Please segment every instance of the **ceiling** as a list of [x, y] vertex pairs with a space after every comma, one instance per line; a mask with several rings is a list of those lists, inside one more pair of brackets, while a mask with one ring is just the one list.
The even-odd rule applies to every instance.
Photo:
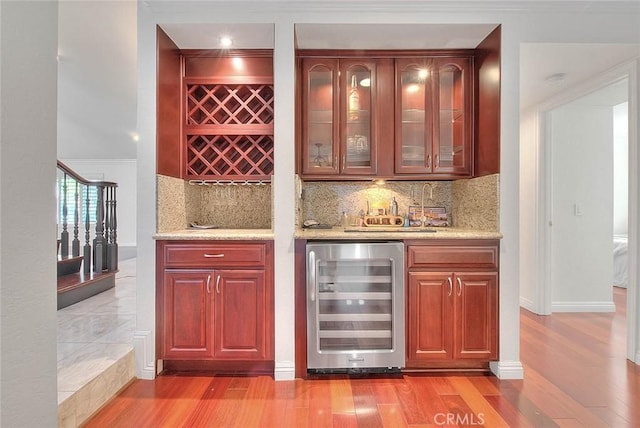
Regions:
[[[581, 85], [624, 63], [640, 56], [640, 45], [618, 44], [538, 43], [534, 44], [521, 44], [520, 63], [520, 101], [521, 109], [534, 106], [553, 97], [558, 94]], [[561, 75], [562, 79], [552, 77]]]

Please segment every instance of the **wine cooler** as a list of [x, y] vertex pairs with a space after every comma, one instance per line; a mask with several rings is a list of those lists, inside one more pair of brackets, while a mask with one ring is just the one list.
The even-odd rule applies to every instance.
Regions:
[[307, 260], [307, 366], [310, 371], [377, 371], [396, 370], [405, 365], [404, 317], [404, 246], [402, 242], [344, 243], [308, 243], [306, 250]]

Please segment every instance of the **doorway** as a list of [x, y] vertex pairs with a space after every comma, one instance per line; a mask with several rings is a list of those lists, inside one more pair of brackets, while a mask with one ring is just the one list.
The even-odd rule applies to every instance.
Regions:
[[[551, 138], [553, 119], [551, 111], [601, 89], [626, 79], [627, 85], [628, 144], [629, 158], [628, 162], [629, 176], [627, 199], [628, 207], [628, 262], [627, 317], [627, 358], [640, 364], [639, 342], [637, 335], [640, 330], [637, 311], [638, 303], [637, 283], [638, 279], [638, 192], [640, 188], [640, 173], [638, 169], [638, 75], [640, 66], [636, 51], [628, 50], [626, 54], [619, 51], [618, 60], [584, 80], [558, 91], [535, 103], [521, 104], [520, 143], [520, 306], [539, 315], [549, 315], [552, 311], [552, 287], [553, 241], [551, 231], [553, 203], [552, 191], [554, 160], [552, 153]], [[566, 63], [561, 54], [575, 50], [575, 45], [566, 45], [562, 51], [557, 45], [529, 48], [524, 45], [521, 51], [521, 83], [532, 79], [532, 75], [527, 73], [527, 66], [536, 67], [544, 58], [544, 52], [550, 48], [559, 63]], [[587, 196], [575, 194], [573, 198], [561, 202], [574, 221], [585, 215], [584, 206], [579, 203], [588, 199], [595, 199], [602, 192], [596, 186]], [[598, 46], [584, 50], [592, 56]], [[610, 310], [609, 304], [603, 304], [600, 310]], [[554, 263], [559, 263], [565, 255], [561, 253]], [[599, 47], [607, 51], [613, 51], [609, 46]], [[580, 147], [577, 157], [584, 156]]]

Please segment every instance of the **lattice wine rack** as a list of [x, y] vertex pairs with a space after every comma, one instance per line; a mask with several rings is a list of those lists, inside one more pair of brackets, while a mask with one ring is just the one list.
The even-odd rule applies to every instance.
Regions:
[[186, 118], [185, 135], [187, 163], [186, 168], [186, 178], [203, 179], [209, 178], [270, 180], [273, 170], [274, 161], [273, 154], [273, 84], [216, 84], [195, 82], [186, 82]]

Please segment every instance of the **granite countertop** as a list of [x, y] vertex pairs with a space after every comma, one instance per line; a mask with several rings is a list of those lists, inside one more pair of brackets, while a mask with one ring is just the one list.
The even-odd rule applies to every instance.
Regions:
[[[320, 240], [350, 240], [354, 239], [365, 240], [388, 239], [502, 239], [501, 232], [475, 230], [450, 227], [442, 228], [387, 228], [381, 227], [351, 228], [334, 227], [330, 229], [296, 229], [294, 237], [299, 239]], [[274, 240], [274, 232], [270, 229], [202, 229], [188, 228], [173, 231], [156, 233], [153, 238], [157, 240]]]
[[209, 229], [187, 228], [166, 232], [162, 232], [154, 234], [153, 238], [157, 240], [270, 240], [274, 239], [274, 235], [273, 230], [269, 229]]
[[301, 239], [333, 239], [338, 240], [361, 239], [367, 239], [371, 240], [380, 239], [501, 239], [503, 235], [499, 232], [457, 228], [453, 227], [429, 228], [390, 228], [378, 227], [358, 228], [354, 227], [350, 228], [334, 227], [330, 229], [297, 229], [295, 233], [295, 237]]

